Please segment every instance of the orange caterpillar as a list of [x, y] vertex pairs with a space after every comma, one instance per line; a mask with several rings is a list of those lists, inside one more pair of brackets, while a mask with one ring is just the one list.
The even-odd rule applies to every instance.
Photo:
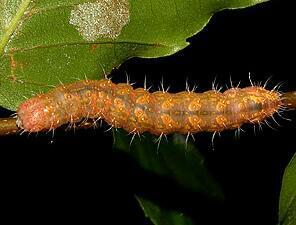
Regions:
[[150, 94], [147, 90], [142, 88], [134, 89], [131, 85], [123, 83], [115, 84], [111, 81], [107, 79], [97, 80], [80, 81], [67, 85], [62, 85], [45, 94], [38, 95], [22, 103], [17, 110], [18, 126], [28, 132], [35, 132], [54, 129], [66, 123], [74, 123], [80, 121], [84, 118], [103, 119], [114, 128], [122, 128], [128, 132], [133, 133], [138, 133], [149, 132], [157, 135], [168, 134], [176, 132], [186, 134], [208, 131], [215, 132], [231, 129], [239, 128], [243, 123], [259, 123], [270, 117], [281, 108], [282, 103], [280, 94], [275, 91], [270, 91], [258, 86], [253, 86], [245, 88], [231, 88], [223, 93], [213, 90], [202, 93], [198, 93], [187, 91], [176, 93], [170, 93], [158, 91]]

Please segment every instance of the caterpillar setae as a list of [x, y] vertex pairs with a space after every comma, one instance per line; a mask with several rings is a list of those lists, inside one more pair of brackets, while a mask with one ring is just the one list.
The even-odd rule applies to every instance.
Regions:
[[260, 123], [280, 110], [282, 106], [281, 94], [274, 90], [267, 90], [263, 87], [253, 85], [245, 88], [232, 88], [222, 93], [218, 91], [213, 90], [202, 93], [196, 93], [192, 91], [185, 91], [177, 93], [170, 93], [162, 91], [158, 91], [151, 93], [145, 88], [139, 88], [135, 89], [129, 84], [124, 83], [114, 84], [110, 79], [103, 79], [101, 80], [92, 80], [80, 81], [67, 85], [58, 86], [47, 93], [38, 95], [23, 102], [19, 107], [17, 111], [17, 125], [25, 131], [34, 132], [52, 130], [64, 124], [68, 123], [72, 124], [82, 120], [83, 118], [102, 119], [115, 128], [122, 128], [130, 133], [138, 133], [149, 132], [156, 135], [169, 134], [175, 132], [185, 134], [195, 133], [204, 131], [215, 132], [219, 132], [224, 130], [240, 128], [243, 123]]

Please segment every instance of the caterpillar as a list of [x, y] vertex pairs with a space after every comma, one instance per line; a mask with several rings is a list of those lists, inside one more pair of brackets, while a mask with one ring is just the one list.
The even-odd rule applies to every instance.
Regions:
[[216, 90], [212, 90], [202, 93], [197, 93], [189, 90], [177, 93], [170, 93], [163, 91], [158, 91], [151, 93], [145, 88], [140, 88], [134, 89], [129, 83], [122, 83], [116, 84], [107, 78], [100, 80], [92, 80], [78, 81], [71, 84], [58, 86], [47, 93], [37, 95], [27, 100], [20, 105], [17, 111], [17, 125], [25, 131], [30, 132], [37, 132], [41, 131], [52, 130], [64, 124], [70, 123], [72, 124], [82, 120], [83, 118], [92, 119], [103, 119], [110, 125], [115, 128], [122, 128], [130, 133], [138, 133], [149, 132], [156, 135], [168, 134], [173, 133], [190, 134], [204, 131], [215, 132], [226, 130], [239, 128], [245, 123], [260, 123], [280, 110], [282, 106], [281, 94], [274, 90], [268, 90], [263, 87], [253, 85], [245, 88], [231, 88], [222, 93]]

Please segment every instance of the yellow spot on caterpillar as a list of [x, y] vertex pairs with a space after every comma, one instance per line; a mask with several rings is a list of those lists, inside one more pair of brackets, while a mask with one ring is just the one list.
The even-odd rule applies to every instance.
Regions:
[[219, 102], [218, 102], [216, 107], [217, 111], [222, 112], [224, 111], [227, 106], [227, 104], [224, 100]]
[[217, 124], [222, 127], [223, 125], [225, 128], [228, 121], [224, 116], [220, 115], [221, 116], [217, 116], [216, 119]]
[[164, 124], [169, 128], [175, 127], [176, 125], [176, 123], [169, 115], [165, 114], [163, 115], [161, 115], [161, 119]]
[[118, 87], [116, 89], [116, 94], [123, 96], [128, 95], [132, 89], [130, 85], [126, 84], [120, 84], [122, 85], [118, 85]]
[[201, 118], [197, 117], [199, 116], [194, 115], [193, 116], [189, 116], [188, 118], [189, 122], [194, 129], [201, 129], [201, 125], [200, 125], [202, 121]]
[[118, 108], [120, 110], [118, 111], [123, 111], [125, 107], [125, 105], [124, 101], [123, 101], [119, 98], [115, 98], [113, 102], [114, 102], [115, 108]]
[[144, 114], [144, 111], [141, 109], [137, 107], [136, 109], [135, 107], [134, 113], [136, 117], [140, 117], [141, 116]]
[[150, 95], [146, 93], [142, 93], [144, 94], [136, 99], [136, 103], [139, 104], [144, 105], [145, 104], [149, 104], [150, 101], [149, 98]]
[[129, 8], [129, 4], [128, 0], [100, 0], [93, 2], [88, 2], [77, 5], [71, 12], [69, 24], [76, 26], [76, 28], [85, 40], [90, 41], [94, 41], [99, 38], [110, 38], [114, 39], [118, 37], [121, 32], [123, 27], [129, 22], [130, 14]]
[[189, 104], [188, 109], [190, 111], [196, 111], [200, 109], [201, 107], [200, 99], [196, 99], [198, 98], [195, 99]]
[[89, 89], [86, 93], [87, 98], [88, 97], [91, 97], [92, 93]]
[[72, 95], [68, 93], [67, 93], [64, 95], [66, 99], [71, 99], [72, 97]]
[[107, 87], [112, 85], [112, 83], [108, 80], [104, 79], [99, 81], [99, 86], [103, 88]]
[[167, 110], [173, 107], [174, 105], [173, 101], [171, 98], [167, 100], [162, 103], [162, 106], [161, 106], [163, 110]]
[[134, 111], [134, 113], [137, 118], [138, 122], [143, 122], [148, 121], [148, 117], [146, 113], [141, 109], [140, 108], [136, 108]]

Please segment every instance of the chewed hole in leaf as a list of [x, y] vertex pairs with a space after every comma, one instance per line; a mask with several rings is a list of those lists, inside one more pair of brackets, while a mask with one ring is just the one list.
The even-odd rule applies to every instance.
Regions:
[[129, 4], [128, 0], [101, 0], [94, 2], [89, 2], [77, 5], [71, 12], [70, 19], [70, 24], [74, 25], [83, 38], [88, 41], [93, 41], [99, 38], [110, 38], [114, 39], [118, 37], [121, 32], [123, 27], [128, 24], [130, 16]]

